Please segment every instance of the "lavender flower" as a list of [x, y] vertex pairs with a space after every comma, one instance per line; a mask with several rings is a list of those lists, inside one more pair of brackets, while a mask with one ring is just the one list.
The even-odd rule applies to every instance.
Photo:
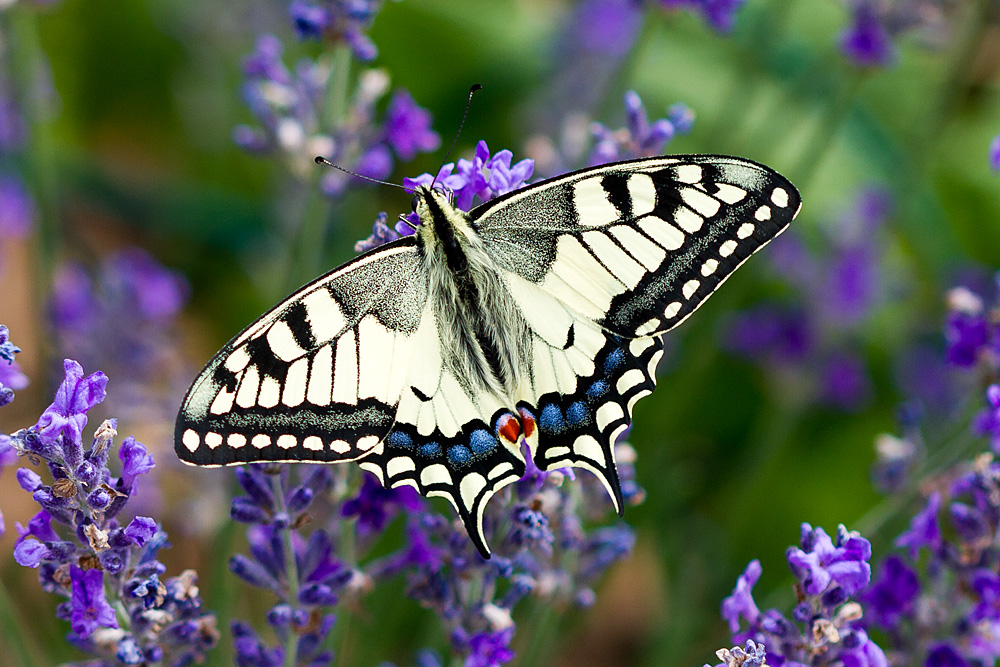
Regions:
[[766, 655], [765, 646], [756, 644], [753, 640], [747, 640], [744, 648], [737, 646], [730, 649], [721, 649], [715, 654], [722, 662], [715, 667], [766, 667]]
[[855, 350], [859, 346], [852, 339], [861, 332], [877, 306], [885, 299], [886, 282], [881, 263], [884, 245], [880, 231], [892, 208], [888, 195], [880, 189], [868, 189], [861, 192], [846, 213], [833, 220], [824, 233], [823, 252], [810, 252], [797, 236], [786, 234], [775, 242], [769, 255], [774, 271], [796, 295], [789, 303], [761, 302], [730, 320], [725, 346], [743, 356], [764, 361], [789, 384], [809, 388], [814, 399], [846, 411], [858, 410], [869, 403], [874, 394], [865, 359]]
[[[478, 204], [525, 186], [533, 171], [534, 162], [528, 158], [512, 164], [513, 153], [508, 150], [501, 150], [491, 157], [486, 141], [479, 141], [472, 160], [460, 159], [455, 163], [448, 163], [442, 166], [436, 176], [426, 173], [414, 178], [403, 178], [404, 187], [412, 191], [419, 186], [429, 187], [432, 183], [454, 193], [455, 204], [459, 209], [468, 211]], [[405, 216], [406, 222], [397, 223], [394, 231], [401, 235], [410, 235], [419, 224], [419, 219], [414, 211]], [[386, 237], [385, 232], [379, 232], [377, 220], [376, 227], [371, 238]], [[384, 218], [380, 218], [384, 226]]]
[[[364, 70], [359, 74], [355, 91], [346, 105], [346, 111], [336, 124], [330, 124], [326, 108], [334, 78], [333, 65], [326, 60], [300, 60], [292, 72], [282, 61], [283, 45], [274, 35], [264, 35], [259, 39], [256, 50], [244, 62], [244, 99], [260, 127], [241, 125], [234, 129], [233, 140], [250, 153], [280, 156], [294, 176], [309, 182], [315, 172], [314, 156], [321, 155], [342, 167], [375, 179], [386, 179], [394, 167], [393, 151], [403, 161], [411, 160], [417, 153], [436, 150], [440, 143], [439, 136], [432, 130], [430, 113], [418, 106], [404, 89], [397, 90], [389, 102], [383, 127], [376, 122], [376, 106], [389, 90], [389, 77], [383, 70], [374, 69]], [[351, 184], [364, 183], [338, 170], [330, 170], [321, 177], [320, 187], [327, 196], [338, 196]], [[303, 23], [316, 12], [337, 13], [303, 1], [291, 5]], [[330, 6], [346, 7], [348, 3], [330, 2]]]
[[822, 529], [803, 524], [801, 545], [787, 549], [787, 561], [798, 581], [796, 588], [798, 603], [789, 619], [775, 608], [762, 613], [753, 598], [752, 590], [762, 571], [759, 561], [751, 561], [732, 594], [722, 602], [722, 616], [729, 624], [735, 643], [748, 642], [744, 655], [719, 655], [725, 664], [760, 664], [754, 661], [763, 658], [761, 646], [766, 645], [772, 664], [795, 666], [840, 664], [889, 667], [882, 649], [869, 638], [861, 623], [862, 606], [850, 598], [863, 593], [870, 582], [871, 544], [858, 534], [839, 526], [835, 542]]
[[28, 383], [28, 379], [21, 371], [15, 360], [15, 354], [21, 350], [10, 341], [8, 328], [4, 325], [0, 325], [0, 407], [7, 405], [14, 399], [14, 391], [25, 388]]
[[627, 127], [616, 130], [612, 130], [600, 123], [595, 122], [592, 126], [594, 145], [588, 162], [592, 165], [621, 160], [656, 155], [661, 153], [666, 145], [678, 134], [689, 133], [693, 125], [693, 115], [690, 109], [682, 104], [675, 104], [668, 109], [667, 116], [650, 123], [644, 104], [636, 91], [625, 92], [624, 101], [627, 118]]
[[984, 298], [969, 288], [961, 286], [949, 291], [946, 296], [949, 312], [946, 320], [945, 331], [947, 360], [951, 365], [963, 368], [970, 368], [982, 365], [988, 368], [996, 367], [999, 361], [997, 324], [991, 316], [992, 309], [987, 309]]
[[412, 160], [418, 153], [436, 151], [440, 145], [440, 135], [431, 129], [432, 118], [429, 112], [416, 104], [409, 92], [404, 89], [396, 89], [386, 111], [385, 126], [386, 140], [402, 161]]
[[326, 466], [300, 467], [298, 479], [293, 483], [292, 471], [288, 466], [254, 465], [236, 470], [237, 478], [246, 495], [233, 499], [231, 517], [248, 525], [249, 556], [238, 554], [230, 559], [230, 570], [249, 584], [267, 590], [279, 598], [267, 615], [267, 621], [278, 637], [281, 645], [270, 648], [248, 623], [233, 620], [232, 627], [237, 665], [307, 665], [314, 666], [330, 664], [333, 656], [321, 646], [335, 623], [335, 616], [328, 611], [355, 576], [352, 570], [333, 555], [333, 542], [329, 533], [321, 528], [306, 536], [299, 530], [307, 521], [306, 511], [317, 498], [327, 493], [333, 483]]
[[107, 463], [116, 432], [114, 419], [106, 421], [96, 430], [91, 446], [85, 451], [82, 440], [88, 411], [105, 399], [108, 377], [99, 372], [86, 376], [77, 361], [65, 360], [65, 377], [52, 402], [33, 427], [16, 432], [10, 439], [12, 447], [35, 464], [45, 463], [54, 481], [49, 486], [31, 468], [19, 468], [17, 482], [42, 508], [25, 526], [17, 525], [19, 535], [14, 548], [14, 559], [23, 566], [38, 569], [42, 589], [67, 598], [57, 609], [57, 617], [71, 622], [70, 642], [105, 665], [152, 663], [180, 665], [202, 660], [218, 640], [214, 616], [202, 611], [194, 572], [190, 570], [161, 582], [165, 567], [156, 560], [158, 550], [167, 546], [167, 537], [154, 519], [138, 515], [127, 521], [118, 519], [137, 488], [138, 478], [152, 471], [154, 462], [142, 444], [128, 437], [119, 449], [122, 473], [115, 478]]
[[[451, 640], [452, 650], [468, 666], [501, 665], [515, 658], [510, 643], [516, 629], [510, 613], [519, 600], [531, 596], [548, 605], [590, 606], [594, 599], [592, 584], [613, 564], [630, 554], [635, 534], [623, 523], [588, 530], [587, 525], [602, 519], [611, 508], [602, 485], [590, 475], [579, 478], [573, 486], [562, 484], [566, 474], [560, 471], [540, 472], [532, 465], [528, 449], [528, 471], [522, 481], [501, 493], [501, 502], [488, 505], [484, 519], [485, 538], [496, 547], [491, 560], [484, 560], [471, 545], [460, 523], [443, 517], [427, 509], [407, 512], [407, 544], [401, 549], [364, 567], [374, 582], [401, 572], [406, 578], [408, 595], [436, 613], [441, 619]], [[634, 479], [634, 450], [622, 440], [616, 446], [616, 457], [625, 479]], [[641, 502], [642, 495], [639, 489], [631, 495], [633, 503]]]
[[992, 449], [1000, 454], [1000, 385], [991, 384], [986, 391], [986, 397], [989, 404], [988, 408], [978, 414], [973, 424], [973, 429], [977, 434], [990, 436]]
[[331, 42], [342, 42], [348, 45], [357, 59], [366, 62], [374, 60], [378, 53], [377, 48], [367, 34], [381, 6], [381, 0], [322, 0], [315, 2], [304, 0], [293, 0], [289, 7], [289, 14], [295, 29], [301, 39], [321, 39]]
[[20, 179], [14, 176], [0, 175], [0, 238], [22, 238], [28, 235], [33, 228], [35, 216], [35, 205], [33, 200]]
[[607, 57], [623, 57], [632, 47], [642, 23], [641, 5], [633, 0], [585, 0], [577, 6], [571, 21], [572, 25], [571, 32], [584, 50]]
[[877, 0], [846, 0], [851, 16], [851, 24], [840, 36], [840, 48], [853, 64], [860, 67], [889, 67], [898, 60], [898, 49], [895, 42], [906, 34], [917, 33], [921, 35], [923, 43], [933, 45], [942, 42], [949, 31], [946, 21], [948, 20], [947, 3], [936, 0], [923, 0], [916, 2], [881, 2]]
[[177, 336], [175, 320], [190, 294], [186, 279], [177, 272], [165, 267], [145, 251], [137, 248], [126, 248], [108, 256], [93, 271], [79, 263], [69, 263], [60, 267], [55, 276], [49, 311], [61, 351], [89, 366], [100, 366], [121, 379], [110, 394], [114, 410], [122, 419], [172, 423], [177, 403], [186, 385], [190, 370], [171, 341]]
[[659, 4], [667, 10], [683, 9], [701, 14], [703, 19], [714, 29], [721, 34], [731, 32], [735, 24], [735, 14], [745, 4], [746, 0], [659, 0]]
[[991, 169], [995, 172], [1000, 172], [1000, 134], [999, 134], [991, 140], [989, 147], [989, 164]]
[[865, 0], [854, 3], [851, 25], [841, 34], [840, 45], [842, 50], [855, 65], [866, 67], [884, 67], [893, 63], [898, 55], [888, 30], [878, 15], [875, 3]]

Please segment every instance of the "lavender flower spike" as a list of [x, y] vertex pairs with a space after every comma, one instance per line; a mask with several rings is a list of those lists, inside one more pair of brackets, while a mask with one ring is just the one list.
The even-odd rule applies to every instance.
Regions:
[[8, 328], [4, 325], [0, 325], [0, 408], [8, 404], [14, 399], [14, 390], [18, 390], [28, 386], [27, 378], [20, 370], [15, 361], [15, 354], [20, 352], [20, 348], [10, 342]]
[[100, 371], [85, 377], [80, 363], [66, 359], [64, 379], [53, 401], [33, 428], [18, 431], [11, 439], [12, 447], [37, 464], [44, 462], [53, 479], [50, 485], [29, 468], [18, 469], [17, 482], [42, 508], [25, 527], [20, 525], [13, 555], [20, 565], [37, 569], [41, 588], [67, 599], [57, 607], [57, 617], [71, 622], [70, 642], [102, 664], [149, 664], [184, 665], [202, 662], [218, 639], [214, 616], [202, 610], [193, 570], [161, 582], [167, 568], [156, 560], [158, 550], [166, 546], [167, 536], [152, 517], [136, 516], [126, 523], [117, 518], [136, 489], [139, 477], [153, 470], [153, 460], [143, 445], [130, 436], [119, 451], [122, 473], [116, 477], [107, 464], [116, 432], [114, 419], [105, 421], [97, 430], [89, 448], [84, 450], [82, 439], [88, 410], [103, 400], [108, 379]]

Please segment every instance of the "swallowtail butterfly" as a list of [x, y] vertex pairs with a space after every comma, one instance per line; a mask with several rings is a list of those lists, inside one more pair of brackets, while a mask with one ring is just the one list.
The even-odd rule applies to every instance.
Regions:
[[687, 318], [744, 261], [788, 226], [800, 207], [799, 193], [786, 179], [767, 167], [735, 157], [695, 155], [645, 158], [584, 169], [535, 184], [484, 203], [468, 213], [456, 209], [446, 192], [418, 187], [413, 206], [421, 221], [416, 233], [369, 251], [296, 291], [234, 338], [209, 362], [188, 391], [176, 423], [175, 450], [183, 461], [200, 466], [221, 466], [257, 462], [355, 462], [389, 487], [410, 485], [426, 496], [444, 496], [455, 506], [479, 552], [489, 557], [481, 522], [486, 503], [499, 489], [518, 480], [526, 470], [519, 440], [526, 439], [538, 468], [585, 467], [601, 480], [621, 513], [622, 497], [614, 457], [614, 441], [630, 423], [635, 402], [653, 391], [663, 344], [658, 337]]

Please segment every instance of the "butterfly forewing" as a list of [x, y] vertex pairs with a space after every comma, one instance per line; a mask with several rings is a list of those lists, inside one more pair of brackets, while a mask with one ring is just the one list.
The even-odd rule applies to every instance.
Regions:
[[231, 341], [206, 366], [188, 392], [177, 418], [174, 446], [180, 459], [193, 464], [214, 466], [261, 461], [342, 461], [356, 459], [371, 452], [390, 430], [413, 352], [412, 343], [428, 293], [413, 239], [406, 239], [371, 252], [311, 283], [268, 312]]
[[675, 156], [637, 160], [598, 167], [560, 177], [488, 202], [471, 214], [493, 259], [553, 295], [580, 314], [621, 337], [656, 335], [668, 330], [689, 316], [743, 261], [780, 233], [797, 213], [800, 203], [798, 192], [786, 179], [767, 167], [743, 159], [718, 156]]

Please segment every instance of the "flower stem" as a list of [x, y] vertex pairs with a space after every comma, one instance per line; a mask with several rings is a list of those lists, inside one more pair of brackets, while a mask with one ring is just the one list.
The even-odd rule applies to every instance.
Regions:
[[37, 13], [20, 8], [7, 13], [10, 23], [10, 41], [7, 46], [10, 52], [12, 71], [22, 104], [23, 115], [30, 128], [30, 148], [23, 153], [26, 175], [38, 204], [38, 240], [35, 246], [38, 258], [36, 291], [47, 296], [59, 247], [58, 197], [55, 143], [48, 111], [38, 84], [47, 74], [42, 64], [47, 61], [40, 42]]
[[[327, 222], [330, 216], [331, 203], [320, 187], [318, 172], [306, 181], [307, 198], [298, 232], [298, 244], [289, 255], [289, 261], [285, 274], [285, 287], [290, 290], [304, 284], [319, 274]], [[344, 121], [350, 84], [351, 56], [350, 46], [339, 44], [334, 47], [332, 55], [332, 67], [327, 95], [320, 117], [327, 134], [337, 140], [338, 130]]]
[[839, 133], [839, 129], [850, 112], [862, 84], [867, 78], [867, 72], [850, 72], [847, 80], [837, 95], [826, 106], [806, 147], [802, 152], [800, 162], [796, 169], [790, 171], [799, 189], [804, 191], [821, 164], [824, 156]]
[[[281, 534], [285, 563], [288, 598], [287, 603], [295, 610], [298, 606], [299, 587], [297, 565], [292, 540], [292, 530], [289, 524], [281, 529]], [[298, 634], [293, 629], [286, 636], [284, 651], [284, 667], [294, 667], [297, 663], [297, 656]], [[282, 477], [280, 473], [271, 477], [272, 490], [279, 513], [288, 516], [284, 490], [282, 484]]]
[[22, 622], [22, 616], [18, 614], [11, 598], [4, 583], [0, 579], [0, 633], [5, 638], [8, 649], [5, 653], [13, 660], [12, 667], [17, 666], [26, 667], [45, 664], [49, 662], [36, 645], [30, 638], [30, 634]]

